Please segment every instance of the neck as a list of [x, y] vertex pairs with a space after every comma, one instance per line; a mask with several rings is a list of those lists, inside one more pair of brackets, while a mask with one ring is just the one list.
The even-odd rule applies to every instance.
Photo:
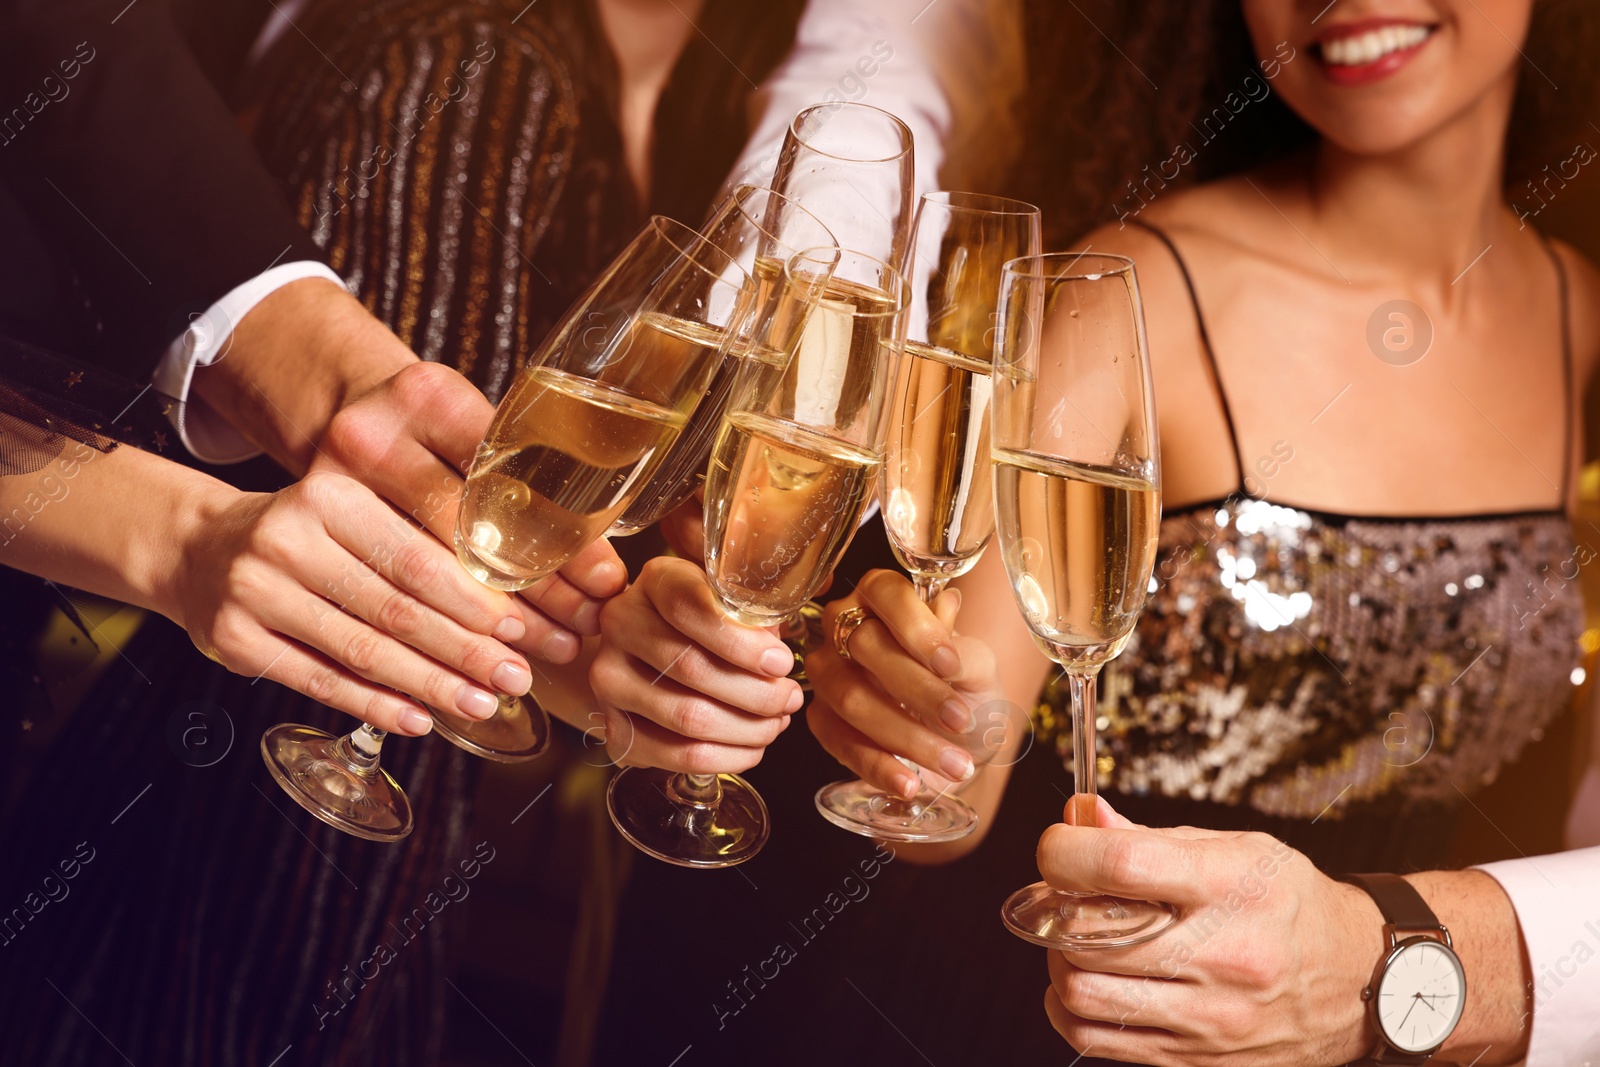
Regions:
[[1500, 239], [1509, 223], [1515, 229], [1503, 192], [1504, 145], [1515, 81], [1509, 77], [1428, 137], [1389, 154], [1354, 154], [1326, 140], [1320, 141], [1310, 164], [1311, 211], [1330, 246], [1350, 248], [1349, 260], [1359, 262], [1356, 249], [1383, 249], [1383, 273], [1412, 278], [1434, 277], [1447, 287], [1486, 247]]

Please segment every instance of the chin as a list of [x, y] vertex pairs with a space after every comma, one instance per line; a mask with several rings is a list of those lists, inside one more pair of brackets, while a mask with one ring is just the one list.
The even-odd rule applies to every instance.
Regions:
[[[1299, 59], [1285, 66], [1274, 86], [1286, 103], [1327, 141], [1352, 154], [1379, 156], [1397, 153], [1428, 138], [1503, 86], [1508, 98], [1516, 80], [1517, 44], [1503, 37], [1465, 0], [1371, 0], [1334, 6], [1314, 26], [1293, 24], [1284, 11], [1263, 0], [1247, 0], [1246, 9], [1258, 54], [1275, 34], [1294, 40]], [[1516, 6], [1514, 0], [1472, 0], [1493, 7]], [[1508, 26], [1518, 22], [1509, 12], [1495, 11]], [[1527, 12], [1518, 12], [1524, 32]]]

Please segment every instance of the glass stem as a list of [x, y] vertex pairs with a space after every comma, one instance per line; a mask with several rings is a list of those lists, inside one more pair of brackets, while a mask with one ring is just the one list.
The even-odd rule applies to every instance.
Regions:
[[1095, 812], [1095, 797], [1097, 793], [1096, 768], [1096, 680], [1098, 671], [1083, 672], [1067, 670], [1071, 704], [1075, 789], [1072, 804], [1075, 824], [1083, 826], [1097, 826], [1098, 822]]
[[336, 743], [335, 750], [355, 773], [362, 776], [376, 775], [383, 741], [387, 732], [364, 723], [360, 728], [343, 737]]
[[722, 792], [719, 779], [715, 774], [706, 775], [683, 773], [673, 774], [668, 781], [667, 792], [672, 800], [697, 807], [714, 808], [720, 803]]
[[925, 604], [929, 604], [940, 595], [949, 584], [950, 578], [918, 574], [912, 576], [914, 585], [921, 601]]

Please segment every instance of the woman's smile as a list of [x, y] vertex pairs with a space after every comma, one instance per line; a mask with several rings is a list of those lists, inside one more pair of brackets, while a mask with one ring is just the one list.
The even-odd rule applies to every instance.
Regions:
[[1340, 85], [1366, 84], [1389, 76], [1409, 62], [1431, 39], [1437, 27], [1412, 21], [1377, 17], [1330, 27], [1319, 36], [1316, 51], [1324, 71], [1331, 80]]

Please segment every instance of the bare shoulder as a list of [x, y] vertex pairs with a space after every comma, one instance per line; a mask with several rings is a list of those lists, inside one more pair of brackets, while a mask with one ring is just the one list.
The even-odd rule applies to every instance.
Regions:
[[1573, 351], [1580, 388], [1587, 385], [1600, 361], [1600, 270], [1588, 257], [1566, 242], [1554, 239], [1549, 242], [1561, 260], [1567, 279]]

